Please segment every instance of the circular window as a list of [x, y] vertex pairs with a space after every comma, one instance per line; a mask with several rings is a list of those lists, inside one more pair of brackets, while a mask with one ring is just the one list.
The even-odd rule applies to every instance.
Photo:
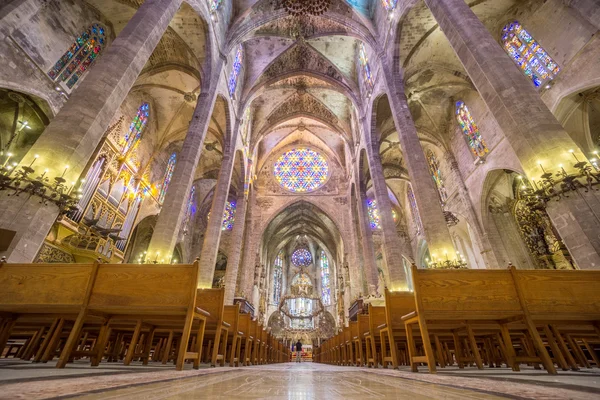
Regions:
[[328, 173], [328, 164], [324, 157], [315, 151], [305, 148], [301, 148], [288, 151], [281, 155], [274, 165], [274, 175], [279, 184], [286, 189], [295, 192], [308, 192], [316, 190], [324, 184], [327, 179]]
[[294, 251], [291, 258], [293, 264], [298, 267], [303, 266], [307, 266], [311, 264], [312, 260], [312, 258], [311, 254], [308, 250], [304, 248], [301, 248]]

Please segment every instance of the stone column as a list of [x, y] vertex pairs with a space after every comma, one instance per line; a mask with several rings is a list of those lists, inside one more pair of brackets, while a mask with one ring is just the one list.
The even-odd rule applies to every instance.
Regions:
[[[464, 209], [466, 212], [466, 216], [471, 222], [470, 226], [474, 229], [475, 236], [471, 239], [475, 241], [481, 251], [481, 255], [487, 269], [505, 268], [505, 265], [500, 265], [493, 251], [487, 234], [482, 227], [475, 211], [459, 169], [458, 164], [452, 152], [446, 151], [445, 155], [446, 161], [449, 164], [451, 173], [450, 182], [452, 185], [456, 185], [460, 201], [464, 203]], [[475, 266], [468, 266], [472, 268]]]
[[[247, 211], [246, 224], [247, 228], [244, 235], [244, 247], [242, 257], [242, 268], [239, 274], [239, 286], [246, 299], [251, 303], [253, 294], [255, 265], [257, 261], [258, 244], [261, 239], [259, 230], [260, 228], [260, 211], [256, 199], [256, 189], [251, 186], [247, 206]], [[257, 311], [257, 304], [254, 304]]]
[[[540, 163], [548, 170], [557, 171], [562, 164], [569, 174], [574, 172], [574, 156], [585, 161], [585, 156], [542, 101], [538, 92], [530, 81], [517, 67], [469, 7], [463, 0], [424, 0], [443, 31], [485, 103], [496, 120], [519, 159], [526, 175], [537, 180], [542, 174]], [[600, 267], [600, 238], [597, 233], [600, 228], [600, 201], [595, 195], [579, 191], [566, 199], [548, 203], [547, 211], [574, 259], [581, 268]]]
[[564, 4], [571, 7], [577, 11], [585, 20], [594, 26], [598, 29], [600, 29], [600, 0], [563, 0]]
[[371, 121], [373, 125], [370, 130], [366, 124], [364, 131], [366, 142], [368, 163], [376, 201], [380, 217], [380, 224], [383, 236], [383, 247], [388, 268], [389, 274], [390, 290], [395, 291], [404, 290], [408, 290], [407, 279], [402, 262], [402, 245], [398, 236], [396, 226], [392, 216], [392, 207], [388, 192], [388, 188], [385, 179], [379, 151], [379, 143], [372, 143], [371, 138], [374, 134], [375, 126], [375, 121]]
[[[200, 258], [198, 288], [211, 288], [213, 280], [215, 265], [217, 257], [222, 229], [223, 216], [228, 198], [230, 184], [235, 158], [235, 148], [233, 145], [229, 148], [225, 147], [219, 174], [213, 196], [209, 220], [204, 237], [204, 241]], [[234, 139], [231, 143], [235, 143]]]
[[410, 112], [404, 90], [401, 74], [392, 71], [384, 57], [380, 57], [382, 68], [388, 89], [389, 102], [397, 131], [401, 148], [410, 178], [413, 191], [417, 204], [424, 231], [424, 235], [431, 254], [441, 259], [445, 253], [455, 254], [454, 247], [439, 200], [439, 195], [433, 179]]
[[238, 278], [238, 274], [242, 253], [246, 214], [247, 202], [243, 191], [238, 196], [235, 220], [231, 236], [230, 254], [228, 260], [225, 276], [225, 304], [233, 304]]
[[[189, 129], [177, 159], [173, 175], [160, 212], [157, 221], [148, 249], [148, 254], [160, 253], [166, 260], [170, 259], [178, 239], [180, 230], [187, 211], [187, 204], [194, 179], [197, 166], [204, 146], [204, 142], [216, 99], [216, 84], [211, 83], [209, 89], [200, 93]], [[211, 82], [216, 82], [219, 73], [215, 73]], [[218, 62], [217, 71], [221, 71], [222, 61]]]
[[[58, 114], [35, 143], [22, 161], [22, 165], [29, 165], [37, 154], [39, 158], [34, 165], [37, 172], [34, 177], [47, 167], [50, 179], [60, 176], [68, 165], [68, 169], [64, 176], [67, 182], [78, 181], [86, 165], [100, 143], [111, 120], [126, 97], [142, 69], [158, 43], [183, 0], [147, 0], [140, 7], [113, 43], [106, 50]], [[39, 199], [34, 196], [27, 199], [10, 197], [4, 191], [0, 196], [0, 228], [17, 231], [7, 251], [0, 252], [0, 256], [7, 256], [10, 262], [29, 262], [33, 261], [58, 214], [57, 208], [52, 205], [46, 206], [39, 204]]]
[[368, 291], [365, 295], [373, 295], [377, 293], [378, 274], [378, 270], [375, 257], [375, 252], [373, 244], [373, 238], [368, 216], [366, 191], [362, 184], [358, 184], [358, 189], [359, 196], [357, 204], [358, 210], [358, 221], [361, 232], [364, 264], [364, 273]]

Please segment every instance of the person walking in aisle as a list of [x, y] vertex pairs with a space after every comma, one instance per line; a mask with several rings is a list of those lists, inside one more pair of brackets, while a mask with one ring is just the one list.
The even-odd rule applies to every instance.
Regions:
[[300, 340], [298, 340], [295, 346], [296, 348], [296, 362], [301, 362], [302, 360], [302, 344]]

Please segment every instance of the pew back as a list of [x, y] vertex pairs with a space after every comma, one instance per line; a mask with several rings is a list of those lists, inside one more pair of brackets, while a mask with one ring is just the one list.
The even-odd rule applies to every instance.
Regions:
[[95, 273], [96, 264], [2, 264], [0, 268], [0, 311], [27, 313], [54, 312], [78, 312], [85, 302]]
[[197, 267], [193, 265], [156, 265], [148, 264], [143, 266], [123, 264], [117, 265], [104, 264], [99, 266], [89, 302], [88, 310], [94, 310], [116, 314], [129, 314], [134, 309], [137, 314], [169, 314], [178, 315], [185, 314], [193, 300], [197, 279]]
[[542, 270], [515, 270], [513, 272], [524, 307], [533, 318], [553, 320], [559, 319], [564, 320], [600, 320], [600, 271]]
[[464, 319], [466, 313], [474, 319], [496, 319], [509, 318], [522, 314], [521, 307], [510, 270], [450, 270], [418, 269], [413, 265], [413, 279], [417, 311], [426, 318], [449, 320], [456, 319]]
[[225, 293], [223, 288], [217, 289], [208, 288], [210, 289], [198, 289], [197, 292], [196, 306], [206, 311], [210, 314], [210, 319], [214, 323], [215, 320], [223, 321], [224, 307], [224, 295]]
[[386, 287], [385, 295], [386, 322], [387, 326], [395, 330], [400, 329], [403, 334], [404, 332], [404, 323], [401, 317], [417, 310], [416, 309], [414, 293], [410, 292], [390, 292]]

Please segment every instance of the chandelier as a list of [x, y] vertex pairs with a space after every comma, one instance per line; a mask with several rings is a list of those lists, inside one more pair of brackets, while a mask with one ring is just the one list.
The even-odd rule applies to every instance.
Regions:
[[332, 0], [283, 0], [282, 3], [283, 6], [289, 14], [293, 16], [298, 17], [309, 15], [321, 15], [329, 9]]

